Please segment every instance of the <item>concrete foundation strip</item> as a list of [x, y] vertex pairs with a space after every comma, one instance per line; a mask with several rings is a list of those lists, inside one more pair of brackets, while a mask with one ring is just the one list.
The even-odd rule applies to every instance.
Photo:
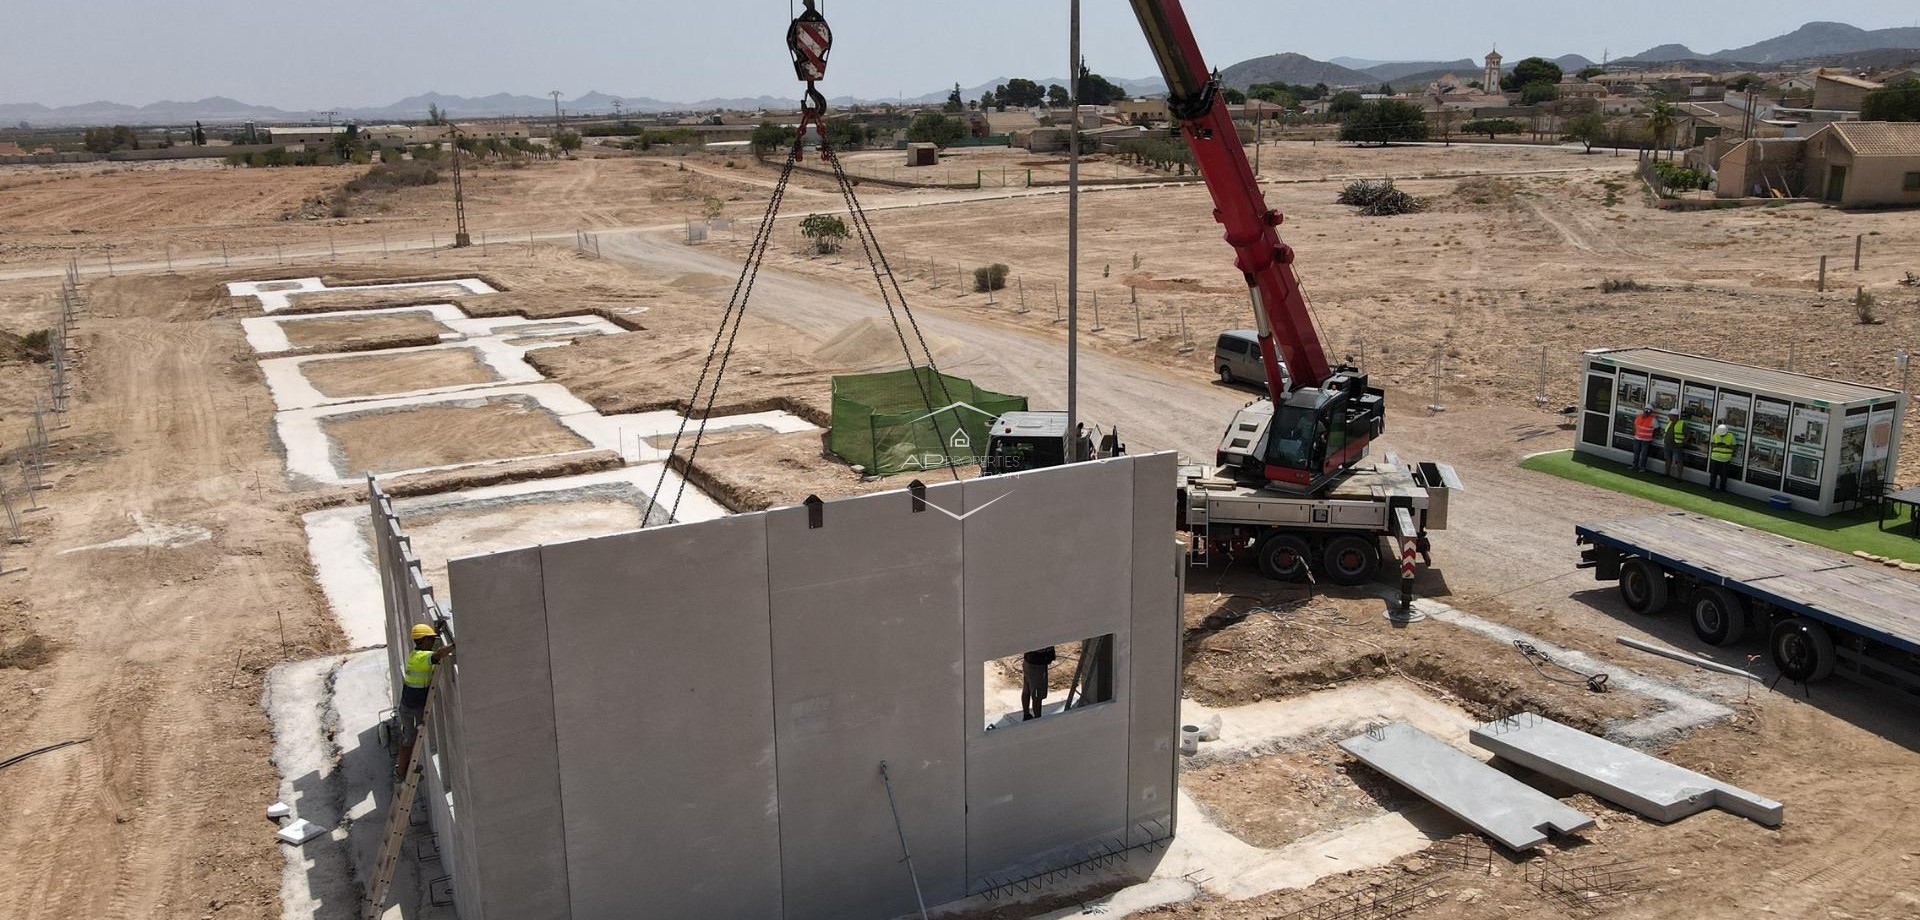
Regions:
[[1774, 827], [1783, 821], [1783, 804], [1531, 713], [1523, 713], [1484, 724], [1469, 732], [1472, 743], [1509, 761], [1561, 781], [1655, 820], [1670, 822], [1713, 807]]
[[1340, 747], [1361, 761], [1515, 851], [1530, 849], [1548, 840], [1548, 830], [1567, 834], [1594, 825], [1593, 819], [1403, 722], [1395, 722], [1341, 742]]
[[1423, 598], [1414, 600], [1414, 608], [1434, 619], [1464, 628], [1504, 643], [1525, 641], [1552, 655], [1557, 660], [1590, 672], [1610, 669], [1614, 672], [1610, 687], [1661, 701], [1667, 708], [1610, 726], [1607, 735], [1611, 739], [1638, 745], [1664, 743], [1694, 729], [1729, 717], [1733, 714], [1730, 708], [1669, 683], [1630, 671], [1620, 672], [1616, 666], [1595, 659], [1581, 652], [1556, 645], [1511, 627], [1470, 614], [1438, 601]]
[[1748, 671], [1715, 662], [1679, 651], [1664, 648], [1621, 635], [1617, 640], [1622, 645], [1704, 669], [1750, 679], [1762, 683], [1766, 683], [1763, 678]]

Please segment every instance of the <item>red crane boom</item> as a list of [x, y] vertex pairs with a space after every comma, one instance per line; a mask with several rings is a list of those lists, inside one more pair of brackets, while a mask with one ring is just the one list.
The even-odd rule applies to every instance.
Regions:
[[1188, 143], [1214, 204], [1213, 217], [1220, 223], [1246, 281], [1254, 309], [1271, 405], [1242, 409], [1221, 445], [1221, 465], [1234, 465], [1241, 477], [1290, 491], [1315, 492], [1366, 455], [1369, 442], [1384, 429], [1384, 402], [1380, 390], [1368, 388], [1366, 375], [1331, 364], [1316, 331], [1293, 267], [1294, 253], [1278, 236], [1283, 216], [1266, 204], [1216, 80], [1208, 68], [1179, 0], [1131, 0], [1133, 8], [1166, 81], [1170, 112]]

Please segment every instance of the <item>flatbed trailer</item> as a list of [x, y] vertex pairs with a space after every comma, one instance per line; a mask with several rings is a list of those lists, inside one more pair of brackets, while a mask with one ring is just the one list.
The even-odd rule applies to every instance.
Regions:
[[1659, 614], [1677, 600], [1688, 615], [1696, 635], [1713, 646], [1740, 642], [1751, 626], [1765, 630], [1773, 664], [1791, 680], [1811, 682], [1835, 673], [1920, 700], [1920, 583], [1895, 574], [1882, 565], [1733, 523], [1685, 511], [1576, 526], [1576, 542], [1587, 547], [1581, 566], [1594, 568], [1599, 580], [1617, 580], [1624, 603], [1637, 613]]

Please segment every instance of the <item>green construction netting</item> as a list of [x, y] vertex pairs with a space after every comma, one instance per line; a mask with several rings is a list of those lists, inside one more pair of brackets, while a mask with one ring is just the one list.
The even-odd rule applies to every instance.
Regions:
[[[1027, 409], [1027, 398], [991, 392], [963, 378], [917, 369], [832, 378], [832, 417], [829, 444], [833, 453], [875, 475], [974, 464], [985, 450], [990, 422], [1003, 413]], [[915, 375], [926, 388], [935, 410], [930, 416]]]

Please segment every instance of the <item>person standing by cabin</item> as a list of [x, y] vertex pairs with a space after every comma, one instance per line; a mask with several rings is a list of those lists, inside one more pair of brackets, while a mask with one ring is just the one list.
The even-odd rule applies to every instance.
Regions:
[[1664, 430], [1663, 451], [1666, 476], [1678, 479], [1683, 477], [1684, 469], [1684, 460], [1682, 454], [1686, 438], [1686, 419], [1676, 410], [1668, 419]]
[[1634, 419], [1634, 451], [1633, 470], [1637, 472], [1647, 472], [1650, 450], [1656, 433], [1657, 421], [1651, 405], [1644, 405]]
[[1727, 491], [1727, 482], [1737, 448], [1736, 438], [1727, 425], [1721, 424], [1715, 428], [1710, 441], [1709, 488], [1719, 491]]

